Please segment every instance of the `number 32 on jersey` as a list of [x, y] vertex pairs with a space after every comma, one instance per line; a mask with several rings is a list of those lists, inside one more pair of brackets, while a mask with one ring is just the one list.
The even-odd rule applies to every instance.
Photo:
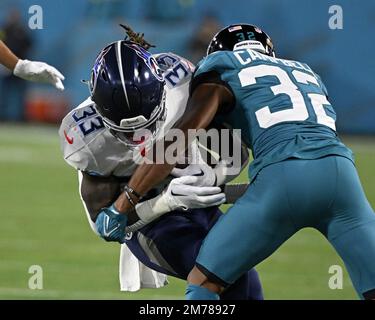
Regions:
[[[272, 112], [268, 106], [265, 106], [255, 112], [259, 124], [261, 128], [267, 128], [282, 122], [297, 121], [304, 121], [308, 119], [309, 115], [304, 98], [302, 94], [289, 76], [287, 72], [277, 66], [259, 65], [245, 68], [238, 73], [242, 87], [256, 84], [257, 78], [268, 76], [273, 76], [277, 77], [280, 83], [271, 87], [272, 92], [276, 95], [279, 94], [287, 94], [290, 98], [292, 105], [290, 109]], [[327, 115], [324, 106], [331, 106], [325, 95], [314, 93], [307, 94], [316, 115], [317, 123], [327, 126], [336, 131], [335, 124], [335, 119]], [[307, 84], [311, 84], [319, 86], [318, 80], [312, 75], [298, 70], [293, 70], [292, 75], [296, 83]]]

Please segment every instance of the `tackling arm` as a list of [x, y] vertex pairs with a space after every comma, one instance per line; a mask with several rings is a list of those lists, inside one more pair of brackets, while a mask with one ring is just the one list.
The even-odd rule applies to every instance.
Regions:
[[206, 163], [213, 167], [215, 178], [215, 185], [220, 186], [230, 182], [239, 175], [249, 162], [249, 152], [248, 148], [239, 135], [235, 134], [232, 129], [230, 129], [221, 124], [214, 122], [208, 129], [214, 128], [219, 131], [223, 129], [229, 130], [230, 136], [228, 142], [225, 141], [219, 145], [211, 145], [205, 146], [206, 141], [201, 141], [198, 137], [199, 146], [217, 155], [211, 157], [218, 161], [214, 166], [210, 160]]
[[[210, 83], [204, 83], [197, 86], [192, 95], [189, 99], [185, 113], [177, 123], [175, 127], [181, 129], [185, 137], [185, 147], [187, 147], [189, 129], [197, 129], [206, 128], [212, 121], [220, 106], [230, 104], [233, 100], [232, 94], [229, 89], [222, 85]], [[174, 163], [170, 164], [166, 162], [163, 164], [142, 164], [137, 169], [129, 182], [129, 186], [142, 196], [168, 176], [174, 167]], [[119, 212], [123, 213], [132, 208], [132, 205], [123, 193], [115, 203], [115, 207]], [[169, 144], [163, 141], [160, 141], [156, 143], [164, 143], [164, 151]], [[135, 203], [138, 199], [134, 196], [133, 200]]]

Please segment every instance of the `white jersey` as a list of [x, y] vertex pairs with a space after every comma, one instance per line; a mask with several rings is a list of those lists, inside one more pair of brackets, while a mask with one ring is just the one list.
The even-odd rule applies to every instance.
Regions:
[[[92, 175], [103, 176], [130, 177], [137, 166], [133, 160], [134, 151], [118, 140], [109, 132], [96, 110], [94, 101], [88, 98], [64, 117], [59, 130], [60, 141], [65, 161], [74, 168], [78, 170], [80, 195], [90, 225], [93, 231], [97, 233], [95, 224], [91, 217], [92, 212], [82, 194], [82, 182], [83, 176], [81, 171]], [[194, 67], [190, 62], [174, 54], [167, 53], [154, 56], [160, 65], [166, 80], [166, 103], [167, 115], [162, 131], [166, 132], [184, 113], [189, 93], [189, 84]], [[126, 244], [122, 244], [120, 259], [120, 277], [121, 291], [136, 291], [143, 287], [161, 287], [167, 284], [166, 275], [162, 274], [150, 269], [141, 263], [130, 251]]]
[[[95, 104], [89, 97], [77, 107], [67, 114], [63, 120], [59, 130], [60, 141], [65, 161], [77, 170], [83, 171], [92, 175], [126, 177], [131, 176], [137, 166], [133, 160], [133, 150], [115, 138], [104, 125], [102, 120], [95, 108]], [[189, 93], [189, 84], [194, 68], [193, 64], [187, 60], [172, 53], [163, 53], [154, 55], [163, 72], [166, 83], [166, 104], [167, 114], [165, 124], [161, 131], [165, 133], [171, 128], [184, 113]]]
[[[90, 216], [89, 210], [82, 194], [82, 171], [92, 175], [102, 176], [130, 177], [137, 166], [133, 160], [134, 151], [118, 140], [109, 132], [96, 110], [94, 101], [88, 98], [64, 117], [59, 131], [61, 146], [65, 161], [79, 172], [81, 198], [91, 227], [96, 233], [96, 227]], [[173, 126], [184, 113], [189, 94], [189, 84], [194, 68], [190, 62], [172, 53], [163, 53], [154, 56], [163, 72], [166, 84], [166, 104], [167, 114], [165, 123], [161, 131], [165, 133]], [[121, 244], [120, 275], [121, 290], [128, 291], [135, 291], [143, 287], [163, 287], [166, 283], [166, 276], [146, 267], [133, 256], [126, 244]], [[192, 144], [192, 153], [199, 157], [198, 146], [197, 144]], [[179, 174], [183, 174], [184, 168]]]

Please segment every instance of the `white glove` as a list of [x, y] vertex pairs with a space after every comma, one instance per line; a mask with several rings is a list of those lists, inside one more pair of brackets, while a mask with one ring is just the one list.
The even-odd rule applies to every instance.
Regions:
[[168, 186], [159, 196], [136, 205], [136, 212], [141, 220], [147, 223], [168, 212], [175, 210], [184, 210], [217, 206], [223, 204], [226, 200], [225, 195], [219, 187], [205, 186], [200, 186], [194, 185], [199, 181], [199, 177], [191, 176], [186, 176], [173, 179]]
[[200, 164], [191, 164], [185, 168], [184, 169], [174, 168], [171, 173], [174, 177], [181, 178], [179, 177], [193, 176], [197, 178], [195, 183], [194, 184], [194, 185], [199, 186], [213, 186], [215, 185], [216, 177], [215, 172], [211, 167], [204, 163]]
[[190, 209], [203, 208], [219, 205], [225, 202], [225, 195], [219, 187], [207, 186], [201, 186], [197, 185], [200, 177], [192, 176], [183, 176], [185, 177], [176, 178], [171, 181], [166, 190], [162, 192], [171, 211], [181, 209], [186, 210]]
[[203, 159], [198, 148], [197, 144], [193, 143], [191, 146], [191, 155], [190, 164], [186, 167], [182, 169], [175, 168], [171, 171], [171, 175], [175, 177], [191, 176], [195, 176], [199, 179], [193, 185], [200, 186], [214, 186], [216, 181], [216, 175], [214, 169], [209, 166]]
[[38, 82], [51, 84], [55, 86], [58, 90], [64, 90], [64, 86], [62, 82], [65, 78], [57, 69], [43, 62], [24, 60], [19, 59], [13, 71], [14, 75], [26, 80]]

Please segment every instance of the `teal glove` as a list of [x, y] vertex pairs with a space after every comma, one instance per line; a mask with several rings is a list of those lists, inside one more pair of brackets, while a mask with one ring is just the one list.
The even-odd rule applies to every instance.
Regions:
[[98, 232], [101, 237], [107, 241], [115, 241], [120, 243], [124, 243], [126, 234], [125, 229], [127, 225], [127, 217], [125, 214], [121, 214], [115, 209], [113, 205], [108, 208], [104, 208], [99, 214], [95, 223]]

